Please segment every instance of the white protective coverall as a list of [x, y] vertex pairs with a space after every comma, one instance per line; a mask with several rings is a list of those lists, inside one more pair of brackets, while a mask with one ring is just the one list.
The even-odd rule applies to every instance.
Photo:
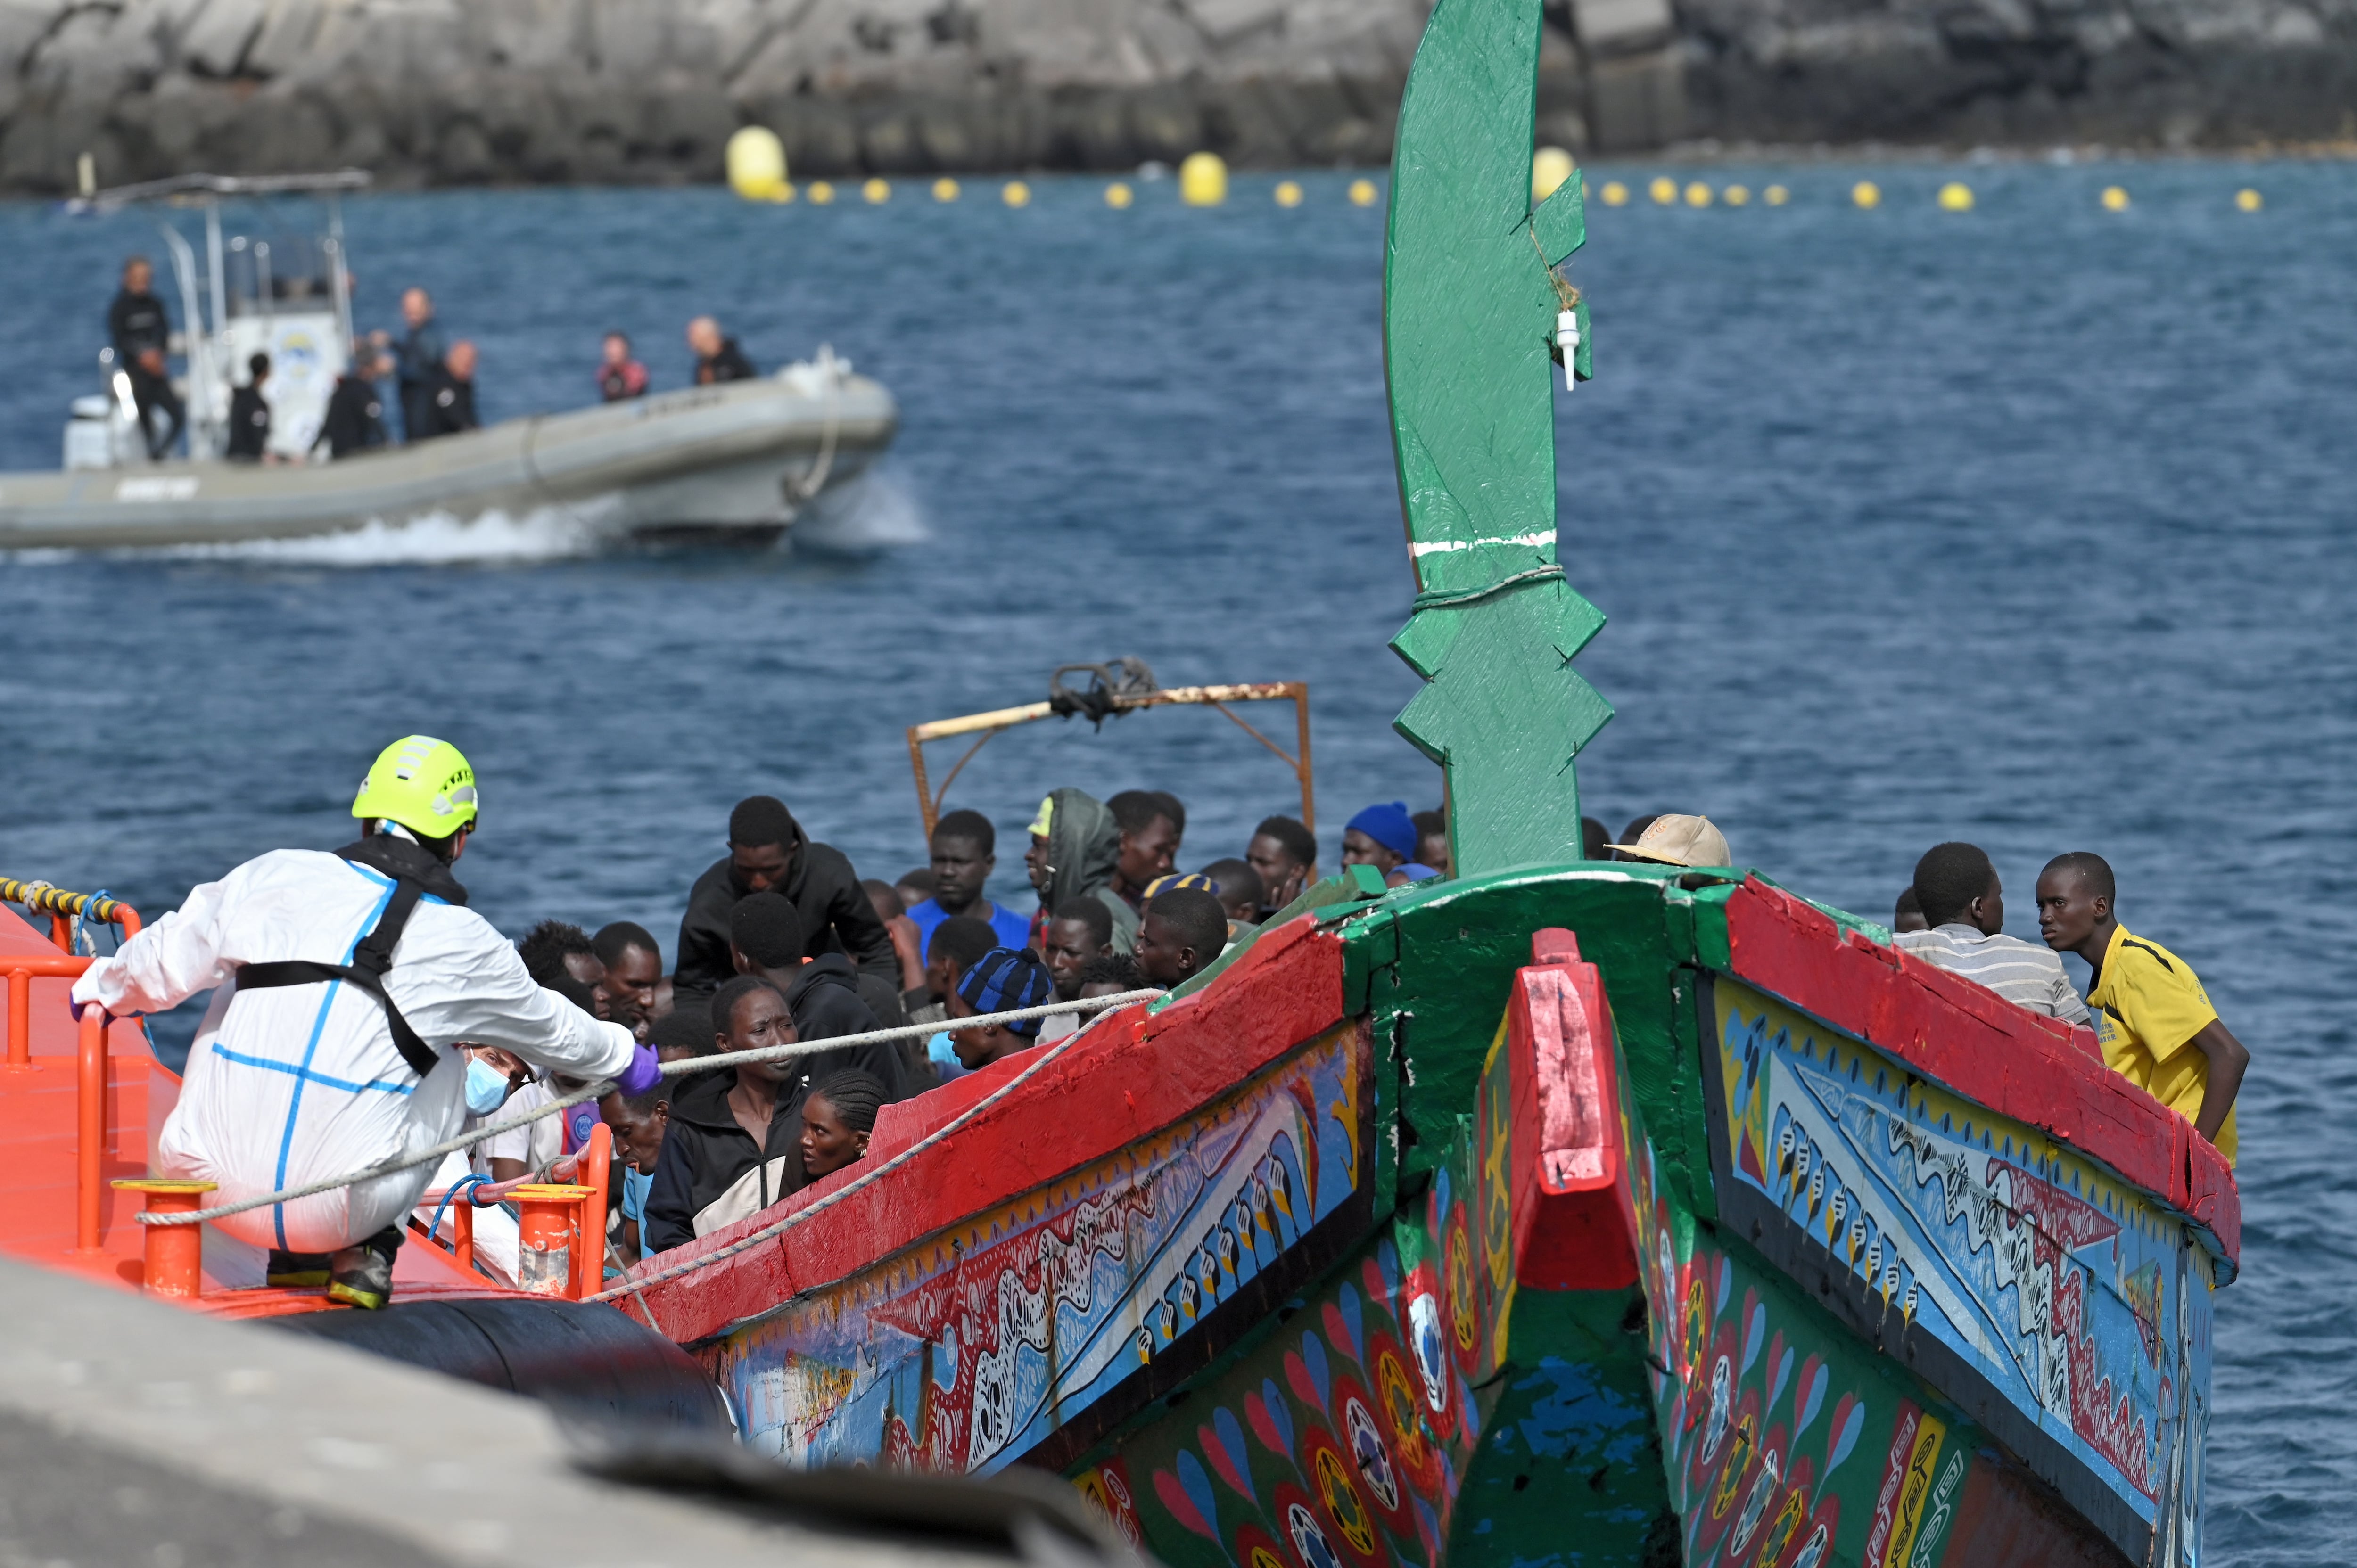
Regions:
[[[479, 914], [430, 895], [419, 901], [402, 933], [382, 984], [408, 1023], [442, 1060], [422, 1083], [397, 1050], [382, 1005], [367, 993], [345, 982], [234, 992], [237, 966], [283, 959], [348, 964], [395, 891], [392, 877], [328, 853], [281, 849], [243, 864], [91, 966], [72, 988], [77, 1003], [99, 1002], [112, 1013], [163, 1012], [200, 991], [218, 987], [188, 1056], [182, 1094], [158, 1141], [159, 1175], [218, 1183], [207, 1203], [231, 1202], [361, 1168], [456, 1136], [467, 1115], [460, 1041], [505, 1048], [533, 1065], [592, 1081], [619, 1074], [634, 1056], [631, 1030], [594, 1017], [532, 981], [515, 948]], [[231, 1237], [253, 1246], [302, 1252], [333, 1252], [404, 1219], [435, 1176], [434, 1164], [214, 1222]]]

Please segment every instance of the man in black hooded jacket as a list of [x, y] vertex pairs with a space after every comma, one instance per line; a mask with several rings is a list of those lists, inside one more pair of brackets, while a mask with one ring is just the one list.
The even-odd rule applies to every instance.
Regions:
[[[673, 1093], [670, 1124], [640, 1233], [649, 1252], [683, 1245], [694, 1239], [695, 1217], [757, 1166], [763, 1170], [755, 1201], [764, 1208], [807, 1184], [799, 1152], [802, 1106], [814, 1086], [846, 1067], [873, 1074], [884, 1086], [887, 1103], [907, 1098], [911, 1091], [907, 1066], [893, 1045], [877, 1043], [784, 1058], [759, 1069], [775, 1105], [765, 1144], [758, 1149], [728, 1101], [742, 1068], [691, 1076]], [[763, 985], [783, 993], [795, 1042], [811, 1042], [875, 1030], [881, 1026], [856, 990], [856, 972], [840, 953], [802, 961], [801, 927], [791, 903], [771, 891], [741, 899], [731, 912], [731, 953], [737, 973], [715, 993], [715, 1021], [726, 1048], [754, 1048], [761, 1042], [733, 1036], [737, 1019], [720, 1017], [720, 1002], [737, 1005]]]
[[890, 937], [847, 857], [832, 846], [809, 841], [782, 801], [763, 795], [740, 801], [729, 816], [729, 854], [702, 873], [692, 888], [675, 950], [673, 993], [680, 1001], [705, 999], [737, 972], [730, 954], [730, 918], [737, 902], [753, 893], [776, 890], [794, 906], [805, 940], [801, 956], [845, 955], [850, 964], [897, 989], [900, 972]]
[[[799, 956], [807, 945], [797, 911], [790, 901], [772, 891], [749, 896], [735, 905], [730, 917], [731, 963], [737, 972], [764, 979], [784, 993], [799, 1042], [810, 1042], [875, 1031], [884, 1027], [871, 1004], [862, 996], [864, 976], [839, 952], [803, 961]], [[904, 1054], [893, 1045], [878, 1043], [791, 1058], [796, 1074], [787, 1091], [798, 1099], [812, 1086], [845, 1069], [856, 1069], [874, 1076], [883, 1086], [885, 1102], [898, 1101], [913, 1091]]]

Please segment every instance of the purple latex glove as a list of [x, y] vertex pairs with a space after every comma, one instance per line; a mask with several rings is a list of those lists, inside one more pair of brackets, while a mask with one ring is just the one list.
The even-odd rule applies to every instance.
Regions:
[[658, 1058], [653, 1047], [644, 1044], [639, 1044], [634, 1046], [631, 1061], [615, 1077], [618, 1089], [625, 1098], [635, 1096], [653, 1088], [661, 1081]]
[[76, 1024], [81, 1022], [86, 1007], [95, 1007], [100, 1004], [94, 1002], [85, 1004], [69, 996], [69, 1012]]

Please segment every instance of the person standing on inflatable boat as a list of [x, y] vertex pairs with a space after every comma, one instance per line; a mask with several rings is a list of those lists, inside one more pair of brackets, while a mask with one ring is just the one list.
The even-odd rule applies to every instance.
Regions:
[[[614, 1079], [626, 1096], [658, 1081], [654, 1050], [532, 981], [514, 946], [475, 911], [451, 872], [479, 821], [474, 770], [453, 745], [414, 735], [388, 746], [367, 774], [352, 808], [362, 837], [337, 852], [274, 850], [192, 891], [186, 902], [87, 970], [71, 990], [75, 1014], [94, 1002], [116, 1015], [161, 1012], [210, 987], [215, 993], [190, 1051], [181, 1097], [159, 1136], [160, 1174], [217, 1183], [217, 1202], [232, 1202], [371, 1166], [457, 1135], [477, 1096], [459, 1042], [499, 1047], [543, 1069], [585, 1079]], [[326, 1284], [329, 1298], [371, 1309], [387, 1305], [403, 1221], [435, 1176], [431, 1164], [206, 1224], [206, 1272], [225, 1287]], [[499, 1080], [481, 1098], [493, 1109], [507, 1086]]]

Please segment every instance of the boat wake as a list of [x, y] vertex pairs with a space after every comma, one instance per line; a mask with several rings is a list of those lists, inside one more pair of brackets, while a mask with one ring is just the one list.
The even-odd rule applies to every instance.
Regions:
[[[518, 516], [496, 509], [467, 520], [442, 509], [399, 521], [373, 521], [361, 528], [298, 538], [107, 549], [97, 553], [123, 558], [210, 561], [354, 569], [395, 565], [523, 564], [587, 557], [630, 547], [619, 496], [585, 503], [540, 507]], [[871, 471], [843, 483], [805, 506], [788, 536], [797, 553], [824, 556], [866, 557], [931, 538], [920, 507], [907, 485], [896, 476]], [[88, 552], [39, 548], [11, 553], [18, 564], [69, 561]]]
[[124, 553], [175, 559], [231, 560], [311, 565], [366, 567], [393, 564], [512, 564], [579, 557], [597, 553], [614, 542], [608, 507], [538, 507], [517, 518], [496, 509], [467, 521], [442, 510], [399, 522], [372, 521], [361, 528], [310, 537], [173, 547]]
[[897, 474], [872, 468], [848, 483], [829, 490], [805, 508], [789, 535], [796, 552], [831, 555], [868, 555], [928, 541], [931, 536], [921, 506], [905, 482]]

